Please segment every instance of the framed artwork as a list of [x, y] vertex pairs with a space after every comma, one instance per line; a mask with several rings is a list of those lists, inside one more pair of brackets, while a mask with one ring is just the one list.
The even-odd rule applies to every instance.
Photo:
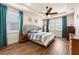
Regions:
[[32, 22], [32, 20], [30, 16], [29, 18], [29, 22]]
[[35, 21], [36, 24], [38, 22], [36, 18]]

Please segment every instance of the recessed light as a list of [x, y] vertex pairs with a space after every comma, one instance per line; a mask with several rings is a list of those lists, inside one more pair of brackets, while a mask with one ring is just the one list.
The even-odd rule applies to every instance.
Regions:
[[31, 3], [28, 3], [25, 5], [30, 6], [31, 6]]

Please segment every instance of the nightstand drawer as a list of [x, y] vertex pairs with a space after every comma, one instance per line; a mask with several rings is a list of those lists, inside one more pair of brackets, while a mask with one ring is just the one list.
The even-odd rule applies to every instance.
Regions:
[[20, 34], [19, 37], [19, 42], [22, 43], [27, 41], [28, 39], [28, 35], [22, 34]]

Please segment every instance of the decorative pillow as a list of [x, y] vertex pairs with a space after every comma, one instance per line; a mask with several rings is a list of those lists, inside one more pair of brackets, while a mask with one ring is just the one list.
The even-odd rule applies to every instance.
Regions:
[[33, 30], [29, 32], [33, 33], [37, 33], [39, 31], [37, 30]]
[[34, 33], [35, 32], [36, 33], [40, 31], [41, 29], [41, 27], [34, 25], [26, 25], [23, 27], [23, 31], [24, 33], [28, 33], [33, 32]]
[[26, 32], [28, 33], [32, 32], [30, 31]]

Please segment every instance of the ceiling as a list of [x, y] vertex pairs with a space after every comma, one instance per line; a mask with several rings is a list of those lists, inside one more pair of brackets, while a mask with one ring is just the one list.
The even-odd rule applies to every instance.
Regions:
[[27, 5], [29, 4], [22, 4], [25, 5], [29, 8], [38, 12], [42, 13], [46, 13], [47, 11], [46, 7], [48, 7], [46, 6], [50, 7], [54, 9], [50, 12], [63, 12], [67, 10], [67, 4], [65, 3], [30, 3], [32, 4]]
[[8, 3], [5, 5], [8, 5], [16, 8], [24, 11], [30, 11], [31, 12], [40, 14], [48, 12], [47, 11], [46, 6], [47, 8], [47, 6], [52, 8], [52, 11], [50, 12], [56, 12], [60, 13], [68, 11], [68, 9], [73, 9], [74, 7], [74, 10], [77, 5], [79, 8], [78, 4], [79, 6], [78, 2], [77, 4], [73, 3], [72, 4], [70, 3], [27, 3], [29, 4], [25, 3]]

